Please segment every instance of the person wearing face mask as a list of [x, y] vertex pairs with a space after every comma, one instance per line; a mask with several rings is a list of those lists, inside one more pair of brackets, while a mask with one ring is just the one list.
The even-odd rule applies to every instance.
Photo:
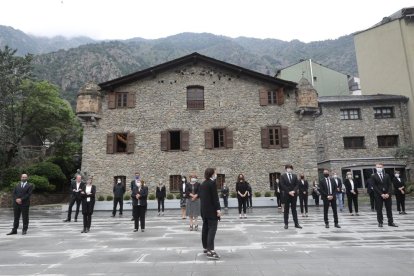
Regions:
[[123, 198], [126, 191], [125, 185], [123, 184], [121, 179], [119, 178], [118, 178], [116, 183], [114, 183], [113, 188], [114, 199], [113, 200], [113, 206], [112, 217], [115, 217], [118, 203], [120, 208], [119, 211], [119, 216], [122, 216], [123, 210]]
[[148, 188], [143, 180], [142, 180], [137, 183], [137, 184], [133, 189], [131, 195], [133, 208], [134, 220], [134, 232], [138, 232], [139, 226], [141, 226], [141, 232], [145, 232], [145, 217], [147, 204]]
[[394, 177], [392, 181], [394, 187], [394, 191], [397, 203], [397, 210], [399, 213], [404, 215], [408, 213], [405, 212], [405, 183], [403, 179], [401, 178], [400, 173], [399, 171], [395, 171]]
[[82, 233], [87, 233], [90, 231], [92, 216], [94, 209], [95, 202], [96, 186], [92, 185], [93, 177], [90, 177], [87, 181], [87, 183], [84, 188], [85, 189], [81, 191], [82, 200], [82, 204], [83, 224], [83, 231], [80, 232]]
[[373, 185], [373, 189], [375, 194], [375, 198], [377, 215], [378, 227], [383, 227], [383, 214], [382, 210], [384, 205], [385, 205], [388, 222], [388, 226], [393, 227], [398, 227], [393, 221], [392, 211], [391, 192], [391, 179], [389, 175], [384, 171], [383, 167], [384, 167], [382, 163], [376, 163], [376, 173], [372, 177]]
[[320, 181], [320, 185], [319, 189], [320, 191], [321, 197], [324, 203], [324, 216], [325, 228], [329, 228], [329, 224], [328, 213], [329, 207], [331, 206], [333, 212], [334, 220], [334, 226], [337, 228], [341, 228], [339, 224], [337, 211], [336, 198], [336, 194], [337, 188], [336, 183], [333, 178], [330, 177], [329, 170], [325, 169], [323, 172], [323, 176], [324, 176]]
[[[140, 173], [139, 172], [135, 172], [135, 174], [134, 178], [131, 182], [130, 184], [130, 188], [131, 194], [133, 189], [133, 188], [137, 186], [141, 179]], [[132, 210], [132, 216], [131, 221], [134, 221], [134, 217], [133, 208]]]
[[281, 202], [281, 198], [280, 183], [279, 178], [276, 178], [274, 186], [275, 192], [275, 196], [277, 201], [277, 205], [278, 209], [281, 209], [282, 207]]
[[[163, 217], [164, 215], [164, 203], [166, 195], [166, 188], [162, 181], [160, 179], [160, 181], [156, 189], [156, 195], [158, 206], [158, 216], [162, 215]], [[162, 210], [162, 214], [161, 211]], [[162, 206], [162, 209], [161, 208]]]
[[190, 178], [190, 182], [188, 186], [187, 184], [186, 191], [187, 203], [186, 210], [186, 214], [189, 218], [190, 222], [190, 226], [189, 231], [194, 231], [192, 230], [198, 231], [198, 224], [197, 220], [199, 215], [200, 215], [200, 210], [199, 191], [200, 183], [197, 182], [197, 176], [195, 175], [191, 175]]
[[308, 217], [308, 193], [309, 185], [307, 180], [305, 180], [304, 174], [300, 174], [299, 187], [299, 196], [300, 206], [302, 217]]
[[207, 258], [215, 260], [219, 259], [220, 257], [215, 250], [214, 242], [217, 230], [218, 222], [221, 216], [221, 208], [216, 185], [216, 174], [215, 169], [211, 168], [207, 168], [204, 174], [205, 180], [200, 186], [199, 193], [201, 204], [200, 203], [201, 216], [203, 221], [202, 232], [202, 241], [203, 251], [207, 256]]
[[[240, 219], [245, 218], [247, 218], [246, 211], [246, 205], [248, 198], [248, 183], [246, 182], [243, 174], [239, 174], [237, 179], [236, 186], [236, 190], [238, 202], [238, 206], [239, 216]], [[243, 217], [242, 214], [242, 210], [243, 212]]]
[[315, 182], [317, 181], [313, 181], [312, 190], [312, 196], [315, 202], [315, 204], [318, 208], [319, 206], [319, 195], [320, 197], [319, 187], [317, 183]]
[[227, 187], [226, 183], [223, 183], [223, 186], [221, 190], [221, 197], [222, 195], [225, 210], [229, 209], [228, 208], [228, 204], [229, 190], [228, 185]]
[[187, 182], [187, 178], [184, 176], [182, 176], [182, 182], [179, 188], [180, 196], [180, 204], [182, 219], [186, 219], [186, 212], [187, 200], [187, 196], [186, 191], [188, 183]]
[[293, 165], [289, 164], [285, 166], [286, 173], [281, 174], [280, 183], [280, 188], [284, 193], [285, 198], [284, 215], [284, 229], [288, 229], [289, 207], [291, 208], [293, 220], [294, 220], [295, 228], [303, 228], [299, 224], [297, 216], [297, 212], [296, 208], [298, 191], [299, 187], [299, 181], [296, 174], [293, 174]]
[[343, 194], [343, 189], [344, 189], [342, 181], [338, 176], [336, 172], [333, 175], [334, 181], [336, 182], [337, 186], [336, 196], [338, 205], [339, 207], [340, 212], [342, 212], [344, 207]]
[[348, 203], [348, 208], [351, 215], [352, 217], [354, 214], [353, 215], [352, 203], [354, 206], [355, 210], [355, 216], [359, 216], [358, 209], [358, 190], [352, 176], [352, 172], [347, 172], [346, 175], [346, 179], [344, 182], [345, 188], [346, 186], [346, 191]]

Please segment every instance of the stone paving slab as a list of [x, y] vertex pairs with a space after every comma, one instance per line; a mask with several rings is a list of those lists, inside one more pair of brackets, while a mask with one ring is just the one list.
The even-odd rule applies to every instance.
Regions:
[[181, 220], [179, 210], [166, 210], [165, 216], [158, 217], [156, 211], [148, 210], [146, 232], [132, 232], [133, 228], [130, 213], [125, 212], [123, 217], [111, 218], [108, 211], [94, 212], [91, 233], [81, 235], [82, 225], [80, 216], [78, 222], [62, 223], [66, 215], [60, 206], [32, 207], [30, 211], [30, 223], [28, 235], [22, 236], [19, 228], [19, 235], [7, 236], [12, 224], [12, 209], [0, 209], [0, 275], [199, 275], [329, 275], [413, 275], [414, 249], [414, 200], [410, 199], [407, 203], [407, 215], [399, 215], [394, 211], [395, 222], [401, 227], [391, 228], [386, 225], [381, 229], [377, 227], [376, 215], [365, 206], [361, 207], [361, 217], [351, 216], [345, 212], [338, 214], [342, 229], [324, 228], [322, 208], [310, 207], [309, 217], [298, 217], [303, 229], [294, 229], [292, 222], [288, 230], [283, 229], [283, 215], [279, 208], [254, 208], [248, 214], [248, 219], [238, 219], [237, 209], [230, 209], [219, 224], [216, 240], [216, 249], [222, 258], [217, 261], [208, 260], [202, 252], [201, 243], [201, 231], [189, 232], [188, 227], [188, 220]]

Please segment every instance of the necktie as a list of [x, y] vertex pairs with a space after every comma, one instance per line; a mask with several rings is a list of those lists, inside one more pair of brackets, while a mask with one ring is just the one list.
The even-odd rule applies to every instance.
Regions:
[[288, 174], [289, 182], [291, 182], [291, 174], [290, 173]]
[[329, 178], [326, 178], [328, 186], [328, 193], [329, 195], [332, 194], [331, 189], [331, 184]]
[[379, 175], [382, 182], [383, 178], [382, 173], [379, 173]]
[[21, 183], [21, 188], [24, 188], [24, 183]]

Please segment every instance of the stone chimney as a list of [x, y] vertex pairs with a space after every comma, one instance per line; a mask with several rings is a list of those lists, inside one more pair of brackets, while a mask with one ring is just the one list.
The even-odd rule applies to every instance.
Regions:
[[88, 82], [78, 91], [77, 98], [76, 115], [85, 122], [91, 121], [92, 123], [96, 123], [96, 120], [101, 118], [102, 100], [100, 91], [100, 87], [96, 84], [91, 82]]
[[314, 115], [319, 112], [318, 101], [318, 94], [312, 85], [306, 78], [302, 77], [299, 81], [297, 86], [296, 99], [296, 111], [301, 117], [304, 115]]

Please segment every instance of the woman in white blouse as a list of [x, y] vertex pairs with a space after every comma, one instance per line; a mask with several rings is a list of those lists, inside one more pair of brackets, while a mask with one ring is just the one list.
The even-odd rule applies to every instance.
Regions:
[[96, 186], [92, 184], [93, 177], [90, 177], [87, 182], [86, 187], [85, 185], [85, 190], [81, 192], [82, 200], [83, 227], [84, 225], [83, 231], [80, 232], [82, 233], [88, 233], [90, 230], [91, 224], [91, 220], [94, 208], [95, 202]]

